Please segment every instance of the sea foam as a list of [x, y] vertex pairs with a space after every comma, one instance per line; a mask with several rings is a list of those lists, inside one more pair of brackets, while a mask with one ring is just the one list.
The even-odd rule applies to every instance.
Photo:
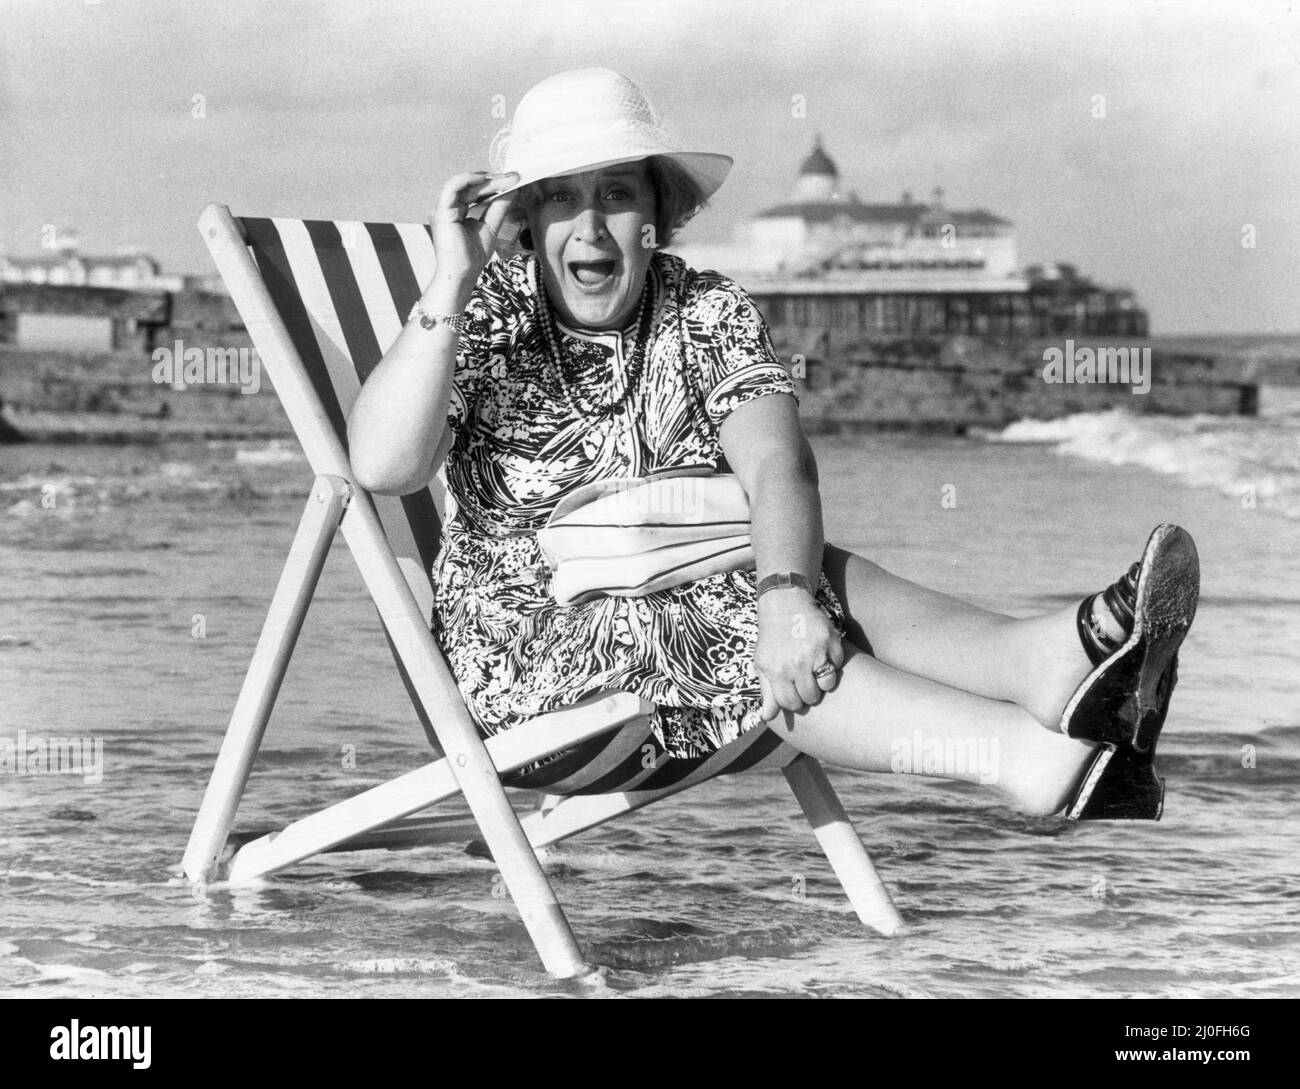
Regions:
[[986, 437], [993, 442], [1047, 444], [1058, 454], [1113, 465], [1134, 465], [1175, 477], [1195, 487], [1208, 488], [1293, 518], [1300, 518], [1300, 437], [1295, 421], [1286, 417], [1262, 418], [1195, 415], [1182, 417], [1130, 414], [1116, 409], [1107, 412], [1083, 413], [1054, 420], [1022, 420]]

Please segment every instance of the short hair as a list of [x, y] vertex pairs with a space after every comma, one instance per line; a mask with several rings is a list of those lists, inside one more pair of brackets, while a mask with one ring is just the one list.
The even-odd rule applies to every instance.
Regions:
[[[656, 249], [670, 245], [677, 231], [706, 206], [707, 200], [700, 186], [688, 172], [667, 156], [651, 156], [646, 159], [648, 177], [655, 196], [655, 214], [654, 218]], [[524, 187], [512, 205], [508, 218], [521, 228], [518, 240], [519, 247], [525, 250], [534, 250], [534, 242], [526, 223], [528, 214], [542, 202], [542, 190], [540, 180]]]

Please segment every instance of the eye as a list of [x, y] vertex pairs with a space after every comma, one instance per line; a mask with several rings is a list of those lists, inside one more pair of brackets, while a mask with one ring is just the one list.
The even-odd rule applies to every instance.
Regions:
[[615, 185], [607, 190], [605, 196], [606, 200], [623, 200], [632, 199], [632, 194], [627, 188], [621, 185]]
[[563, 190], [554, 190], [546, 195], [544, 199], [548, 202], [562, 202], [569, 200], [569, 194]]

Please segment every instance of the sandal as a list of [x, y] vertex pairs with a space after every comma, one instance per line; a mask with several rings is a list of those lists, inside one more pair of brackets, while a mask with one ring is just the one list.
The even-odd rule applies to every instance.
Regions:
[[[1199, 562], [1192, 536], [1179, 527], [1163, 523], [1152, 533], [1141, 560], [1122, 579], [1104, 592], [1105, 603], [1119, 622], [1131, 625], [1127, 638], [1118, 646], [1097, 627], [1092, 615], [1093, 598], [1084, 599], [1078, 614], [1079, 633], [1096, 668], [1072, 695], [1063, 712], [1059, 730], [1068, 736], [1128, 751], [1123, 758], [1127, 767], [1137, 756], [1149, 758], [1162, 727], [1177, 678], [1177, 652], [1195, 616], [1199, 591]], [[1110, 756], [1096, 770], [1100, 776]]]
[[1155, 774], [1153, 764], [1154, 751], [1139, 755], [1129, 746], [1103, 745], [1098, 748], [1064, 814], [1069, 820], [1161, 820], [1166, 782]]

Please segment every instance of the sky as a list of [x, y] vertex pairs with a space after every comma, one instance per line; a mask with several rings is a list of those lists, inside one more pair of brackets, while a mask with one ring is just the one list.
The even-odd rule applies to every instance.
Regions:
[[613, 67], [640, 83], [689, 149], [726, 152], [737, 160], [731, 176], [682, 241], [725, 241], [747, 215], [784, 199], [816, 133], [839, 166], [843, 184], [867, 201], [895, 201], [905, 188], [924, 200], [939, 183], [950, 208], [986, 208], [1016, 223], [1022, 263], [1066, 260], [1106, 284], [1131, 286], [1150, 311], [1156, 333], [1286, 333], [1300, 331], [1300, 3], [1283, 0], [912, 0], [905, 2], [814, 0], [467, 0], [0, 0], [0, 252], [38, 253], [45, 225], [75, 228], [88, 254], [137, 245], [175, 272], [212, 271], [194, 222], [208, 201], [227, 203], [236, 214], [421, 221], [444, 178], [460, 170], [485, 168], [490, 141], [527, 87], [558, 70], [595, 65]]

